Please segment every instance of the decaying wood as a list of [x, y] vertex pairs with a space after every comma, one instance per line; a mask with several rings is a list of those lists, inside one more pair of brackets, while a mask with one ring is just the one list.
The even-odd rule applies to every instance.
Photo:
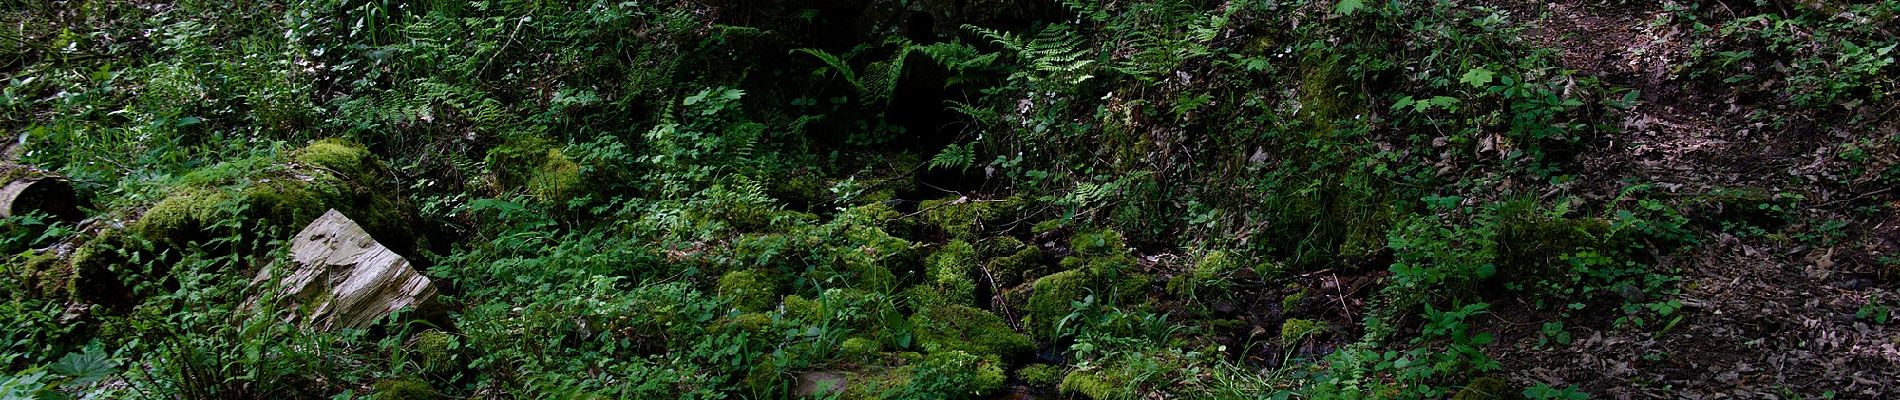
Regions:
[[69, 182], [62, 177], [34, 168], [0, 163], [0, 217], [7, 217], [38, 212], [67, 221], [76, 221], [83, 217], [77, 206], [76, 194]]
[[408, 261], [373, 239], [361, 226], [333, 208], [311, 223], [293, 239], [291, 249], [293, 264], [288, 271], [279, 271], [280, 278], [271, 278], [271, 271], [262, 271], [253, 284], [276, 281], [287, 306], [300, 311], [292, 318], [301, 318], [306, 325], [316, 329], [366, 328], [393, 312], [410, 307], [425, 308], [437, 292], [431, 280], [417, 272]]

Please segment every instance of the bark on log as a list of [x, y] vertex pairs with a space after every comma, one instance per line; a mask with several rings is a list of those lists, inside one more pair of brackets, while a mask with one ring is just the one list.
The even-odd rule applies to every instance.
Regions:
[[38, 212], [69, 222], [78, 221], [83, 217], [77, 206], [76, 193], [68, 181], [62, 177], [40, 170], [28, 167], [5, 165], [0, 165], [0, 217], [8, 217]]
[[331, 330], [343, 328], [365, 329], [384, 317], [406, 307], [430, 308], [436, 289], [430, 279], [414, 270], [408, 261], [376, 241], [359, 225], [333, 208], [309, 225], [292, 240], [291, 251], [294, 263], [290, 270], [278, 273], [281, 278], [272, 278], [269, 271], [261, 272], [252, 284], [276, 280], [286, 305], [301, 311], [292, 318], [301, 318], [306, 325], [319, 330]]

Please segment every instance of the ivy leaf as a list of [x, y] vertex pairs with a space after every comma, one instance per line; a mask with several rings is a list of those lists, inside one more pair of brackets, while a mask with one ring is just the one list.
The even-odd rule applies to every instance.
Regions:
[[1336, 4], [1335, 11], [1342, 15], [1351, 15], [1355, 13], [1360, 9], [1364, 7], [1363, 0], [1341, 0]]
[[1482, 87], [1490, 83], [1494, 80], [1494, 72], [1482, 67], [1477, 67], [1467, 72], [1460, 80], [1460, 82], [1468, 84], [1474, 87]]

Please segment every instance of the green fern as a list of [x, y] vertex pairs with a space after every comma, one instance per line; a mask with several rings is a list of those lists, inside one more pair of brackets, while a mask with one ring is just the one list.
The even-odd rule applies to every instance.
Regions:
[[1092, 73], [1096, 60], [1090, 57], [1095, 52], [1083, 38], [1066, 25], [1057, 24], [1044, 28], [1032, 39], [1025, 41], [1022, 37], [1006, 32], [969, 25], [963, 27], [1015, 53], [1034, 73], [1025, 75], [1021, 73], [1014, 77], [1026, 78], [1033, 83], [1053, 83], [1063, 85], [1075, 85], [1095, 77]]
[[928, 162], [928, 166], [933, 169], [942, 169], [947, 170], [952, 169], [960, 171], [966, 170], [974, 164], [975, 158], [974, 147], [969, 144], [950, 144]]
[[894, 94], [904, 71], [906, 59], [916, 48], [907, 40], [898, 39], [889, 41], [885, 45], [895, 45], [896, 49], [890, 59], [870, 63], [860, 71], [854, 70], [848, 62], [852, 55], [872, 49], [867, 46], [860, 46], [842, 57], [820, 49], [804, 48], [793, 50], [793, 52], [811, 55], [825, 64], [813, 73], [822, 75], [828, 71], [835, 72], [859, 94], [861, 102], [867, 105], [887, 104]]

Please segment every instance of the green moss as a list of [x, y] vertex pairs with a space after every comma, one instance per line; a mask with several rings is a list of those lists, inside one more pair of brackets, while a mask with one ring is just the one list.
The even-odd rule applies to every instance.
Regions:
[[1013, 254], [1003, 257], [993, 259], [988, 262], [988, 270], [999, 287], [1012, 287], [1028, 281], [1040, 278], [1044, 272], [1045, 253], [1038, 247], [1028, 246], [1020, 249]]
[[726, 273], [719, 280], [717, 289], [719, 294], [729, 299], [734, 307], [746, 311], [761, 311], [770, 309], [779, 302], [779, 283], [773, 277], [772, 273], [760, 270], [741, 270]]
[[1046, 364], [1030, 364], [1016, 371], [1017, 378], [1025, 384], [1035, 389], [1042, 390], [1055, 390], [1063, 378], [1063, 368], [1059, 366]]
[[1282, 310], [1293, 310], [1305, 300], [1309, 292], [1305, 287], [1296, 285], [1288, 285], [1293, 291], [1285, 296], [1281, 299]]
[[1037, 338], [1053, 338], [1056, 334], [1056, 323], [1071, 312], [1071, 303], [1081, 300], [1090, 295], [1090, 279], [1082, 270], [1070, 270], [1046, 276], [1036, 281], [1026, 309], [1024, 327]]
[[532, 171], [526, 184], [529, 194], [549, 203], [558, 205], [577, 196], [582, 183], [582, 167], [559, 149], [548, 149], [544, 157], [543, 162]]
[[975, 282], [971, 276], [976, 262], [975, 250], [969, 243], [959, 240], [953, 240], [931, 255], [926, 261], [926, 271], [928, 282], [940, 292], [943, 299], [953, 304], [975, 304]]
[[952, 351], [918, 356], [914, 353], [898, 353], [891, 361], [908, 364], [899, 366], [887, 365], [872, 365], [846, 375], [844, 391], [839, 395], [839, 399], [858, 400], [896, 398], [921, 399], [960, 399], [981, 398], [999, 391], [1006, 380], [1001, 362], [991, 357], [982, 357], [959, 351]]
[[1452, 400], [1497, 400], [1518, 399], [1522, 398], [1519, 391], [1514, 388], [1505, 380], [1491, 376], [1484, 376], [1473, 379], [1453, 396]]
[[1020, 198], [1013, 197], [1000, 200], [978, 200], [965, 197], [954, 197], [923, 201], [918, 205], [924, 221], [938, 228], [951, 238], [969, 241], [973, 241], [986, 222], [1004, 219], [1010, 214], [1015, 213], [1023, 202]]
[[1107, 379], [1096, 371], [1075, 370], [1066, 375], [1058, 385], [1058, 390], [1063, 393], [1080, 394], [1092, 399], [1103, 400], [1130, 399], [1134, 397], [1134, 391], [1122, 382]]
[[991, 258], [1004, 257], [1014, 253], [1025, 247], [1025, 245], [1021, 240], [1008, 236], [993, 236], [982, 239], [975, 244], [979, 257], [987, 259]]
[[826, 181], [825, 175], [814, 171], [797, 171], [774, 181], [770, 188], [770, 192], [774, 197], [795, 205], [801, 205], [813, 210], [832, 203], [831, 184]]
[[414, 341], [416, 361], [424, 371], [441, 372], [452, 369], [458, 366], [459, 343], [456, 337], [452, 334], [435, 330], [427, 330], [417, 334]]
[[1077, 255], [1083, 257], [1109, 257], [1121, 255], [1125, 255], [1127, 251], [1127, 246], [1121, 234], [1113, 230], [1099, 230], [1088, 232], [1080, 233], [1071, 238], [1070, 242], [1071, 250]]
[[166, 249], [187, 247], [194, 243], [228, 235], [239, 235], [247, 239], [277, 238], [298, 230], [329, 209], [337, 209], [361, 225], [380, 242], [402, 254], [413, 254], [418, 238], [413, 229], [414, 225], [393, 194], [388, 173], [365, 148], [337, 140], [322, 140], [291, 153], [288, 160], [277, 157], [262, 157], [224, 162], [194, 171], [166, 197], [147, 209], [130, 227], [131, 232]]
[[788, 295], [783, 298], [783, 312], [787, 317], [810, 324], [818, 323], [823, 321], [825, 313], [823, 305], [817, 301], [813, 300], [797, 295]]
[[371, 396], [372, 400], [430, 400], [441, 399], [445, 397], [434, 389], [430, 384], [419, 379], [411, 378], [383, 379], [374, 385], [374, 390]]
[[1069, 221], [1064, 219], [1052, 219], [1039, 222], [1033, 225], [1031, 229], [1032, 233], [1039, 235], [1053, 232], [1067, 228], [1069, 225]]
[[939, 305], [915, 314], [910, 319], [920, 347], [927, 352], [960, 351], [983, 356], [997, 356], [1003, 359], [1011, 359], [1034, 350], [1034, 344], [1027, 336], [1016, 332], [1001, 318], [986, 311], [962, 305]]
[[[64, 298], [70, 295], [72, 291], [74, 276], [71, 269], [71, 264], [62, 259], [53, 252], [49, 251], [36, 254], [21, 265], [23, 273], [19, 275], [23, 277], [25, 286], [33, 293], [25, 293], [31, 296], [45, 298]], [[6, 272], [11, 272], [12, 267], [8, 267]]]
[[877, 340], [859, 337], [845, 339], [839, 346], [839, 358], [852, 361], [863, 361], [868, 359], [877, 353], [882, 350], [881, 345]]
[[365, 147], [338, 139], [323, 139], [315, 142], [297, 151], [292, 157], [296, 162], [309, 166], [329, 170], [344, 176], [359, 177], [379, 175], [380, 164]]
[[1280, 338], [1283, 345], [1292, 345], [1298, 343], [1311, 336], [1322, 332], [1326, 329], [1323, 323], [1311, 320], [1301, 319], [1287, 319], [1282, 323]]
[[1241, 264], [1231, 259], [1225, 252], [1215, 251], [1204, 255], [1187, 273], [1177, 276], [1168, 282], [1169, 291], [1177, 295], [1190, 297], [1202, 290], [1223, 290], [1231, 286], [1230, 275], [1242, 268]]
[[715, 321], [710, 330], [716, 333], [765, 333], [773, 324], [772, 316], [767, 314], [754, 312], [727, 316]]
[[219, 191], [192, 189], [171, 195], [151, 207], [132, 225], [131, 230], [150, 241], [179, 245], [191, 241], [204, 240], [203, 229], [220, 219], [230, 217], [222, 215], [220, 206], [230, 201], [231, 196]]

